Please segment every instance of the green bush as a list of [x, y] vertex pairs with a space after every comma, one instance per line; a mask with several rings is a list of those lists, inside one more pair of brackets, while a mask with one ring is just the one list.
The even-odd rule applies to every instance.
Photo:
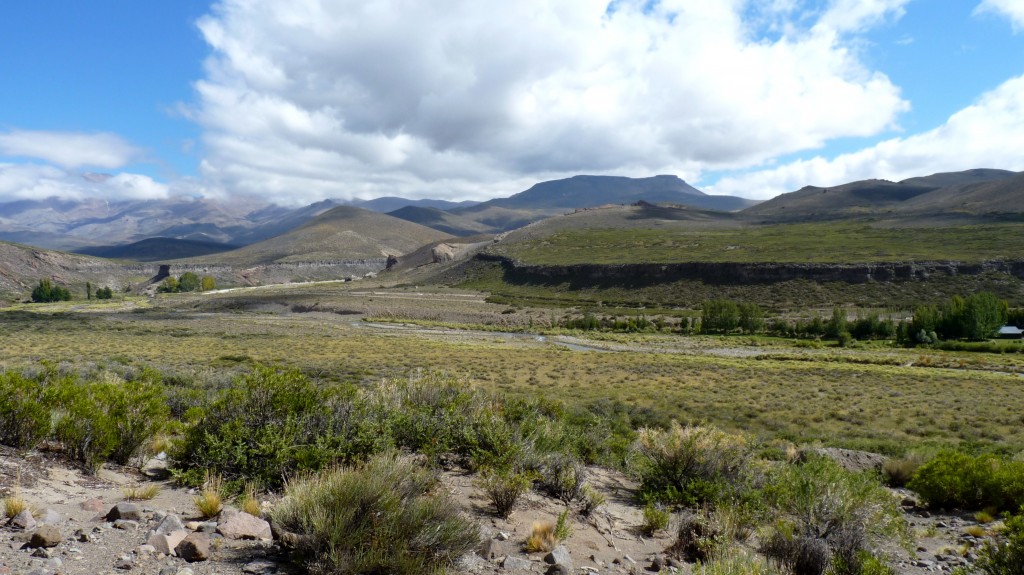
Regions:
[[643, 522], [640, 529], [642, 533], [648, 536], [653, 536], [656, 532], [667, 528], [670, 520], [670, 512], [661, 505], [651, 502], [646, 505], [643, 510]]
[[63, 443], [68, 454], [75, 460], [83, 464], [87, 470], [94, 472], [107, 460], [126, 465], [152, 437], [161, 431], [167, 422], [169, 414], [163, 386], [158, 373], [145, 369], [138, 377], [126, 381], [113, 374], [103, 374], [100, 379], [82, 382], [70, 377], [52, 382], [49, 391], [58, 413], [54, 431], [57, 439]]
[[857, 574], [876, 562], [871, 555], [884, 543], [899, 542], [910, 544], [906, 523], [894, 499], [875, 477], [867, 473], [849, 473], [830, 459], [813, 458], [803, 464], [787, 466], [774, 477], [766, 492], [781, 517], [772, 534], [763, 545], [762, 552], [779, 564], [793, 569], [794, 573], [820, 575], [818, 570], [824, 557], [835, 575]]
[[37, 287], [34, 288], [31, 294], [31, 302], [44, 303], [62, 301], [67, 301], [71, 299], [70, 291], [65, 287], [53, 284], [50, 279], [42, 279]]
[[40, 383], [13, 372], [0, 373], [0, 444], [22, 449], [31, 449], [49, 434], [51, 425], [50, 409], [45, 402]]
[[539, 473], [538, 484], [541, 491], [566, 503], [583, 499], [585, 490], [587, 474], [587, 468], [571, 454], [555, 452], [544, 456]]
[[676, 539], [666, 552], [675, 558], [685, 561], [704, 563], [710, 561], [719, 551], [723, 544], [723, 537], [720, 529], [714, 526], [706, 514], [700, 514], [684, 511], [680, 516]]
[[248, 373], [238, 377], [230, 387], [219, 392], [206, 408], [200, 410], [193, 425], [189, 427], [173, 455], [178, 476], [188, 484], [199, 485], [207, 469], [221, 474], [230, 485], [236, 487], [249, 481], [271, 488], [280, 487], [286, 478], [299, 471], [319, 469], [334, 462], [357, 460], [392, 445], [386, 427], [370, 419], [365, 402], [359, 402], [352, 391], [327, 392], [296, 371], [287, 371], [259, 366]]
[[373, 457], [362, 467], [336, 469], [287, 484], [285, 500], [270, 514], [276, 529], [295, 534], [296, 550], [301, 562], [311, 573], [388, 573], [400, 575], [438, 572], [451, 565], [479, 542], [478, 527], [459, 514], [457, 505], [441, 492], [434, 492], [436, 478], [425, 469], [391, 455]]
[[478, 484], [483, 490], [494, 507], [497, 515], [503, 518], [507, 518], [523, 495], [529, 490], [532, 483], [532, 476], [527, 473], [504, 470], [485, 470], [481, 474]]
[[739, 496], [747, 487], [752, 451], [745, 437], [726, 433], [715, 428], [706, 426], [682, 426], [674, 421], [668, 430], [642, 429], [634, 445], [635, 456], [632, 461], [641, 482], [640, 495], [647, 500], [686, 505], [713, 504], [726, 498]]
[[972, 509], [991, 507], [998, 509], [1016, 509], [1024, 505], [1024, 462], [1014, 461], [991, 454], [974, 456], [958, 452], [947, 451], [939, 454], [918, 469], [907, 487], [916, 492], [927, 505], [934, 507]]

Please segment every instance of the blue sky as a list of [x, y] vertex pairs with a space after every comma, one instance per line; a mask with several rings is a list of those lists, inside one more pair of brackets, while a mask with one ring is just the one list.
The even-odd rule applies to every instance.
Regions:
[[[58, 196], [83, 197], [246, 196], [284, 203], [383, 195], [480, 199], [518, 192], [537, 181], [583, 173], [641, 176], [672, 172], [712, 192], [762, 198], [810, 184], [829, 185], [869, 177], [899, 178], [977, 167], [1024, 170], [1024, 32], [1024, 0], [722, 0], [616, 1], [614, 8], [587, 0], [501, 2], [444, 0], [429, 4], [378, 0], [257, 0], [125, 2], [42, 0], [5, 5], [0, 31], [0, 200]], [[82, 180], [85, 172], [110, 173], [109, 180]]]

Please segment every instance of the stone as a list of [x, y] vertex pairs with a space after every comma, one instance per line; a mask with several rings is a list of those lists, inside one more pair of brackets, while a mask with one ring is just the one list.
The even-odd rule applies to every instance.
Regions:
[[496, 536], [495, 538], [500, 541], [505, 541], [509, 540], [510, 536], [507, 532], [499, 532]]
[[572, 571], [573, 562], [567, 548], [563, 545], [558, 545], [544, 557], [544, 561], [549, 564], [563, 564], [568, 566], [570, 571]]
[[197, 562], [209, 560], [210, 555], [210, 540], [209, 536], [203, 533], [192, 533], [180, 542], [175, 548], [175, 554], [189, 562]]
[[155, 533], [148, 539], [147, 544], [153, 546], [156, 551], [165, 555], [171, 555], [175, 554], [175, 547], [188, 536], [188, 532], [183, 529], [169, 533]]
[[174, 574], [176, 575], [194, 575], [194, 571], [190, 568], [186, 567], [179, 570]]
[[136, 548], [135, 553], [140, 556], [147, 555], [151, 555], [157, 552], [155, 546], [148, 544], [144, 544]]
[[664, 561], [662, 557], [656, 554], [651, 560], [651, 565], [646, 569], [649, 571], [656, 572], [660, 572], [664, 566]]
[[216, 531], [228, 539], [241, 540], [239, 539], [251, 540], [272, 541], [273, 538], [269, 522], [244, 512], [236, 512], [229, 515], [217, 525]]
[[114, 568], [121, 570], [130, 570], [134, 567], [134, 563], [131, 558], [126, 556], [121, 556], [114, 564]]
[[139, 525], [138, 521], [132, 520], [123, 519], [119, 519], [114, 522], [114, 528], [119, 530], [132, 531], [138, 530]]
[[109, 511], [105, 517], [106, 521], [115, 522], [118, 520], [127, 520], [138, 521], [142, 519], [141, 511], [137, 505], [130, 503], [118, 503]]
[[108, 507], [102, 500], [95, 498], [91, 498], [79, 504], [80, 508], [84, 510], [91, 511], [95, 513], [101, 513]]
[[26, 530], [26, 531], [34, 529], [37, 525], [37, 522], [30, 511], [26, 509], [17, 514], [17, 515], [9, 521], [9, 526], [15, 529]]
[[186, 528], [181, 519], [174, 515], [167, 515], [162, 518], [155, 530], [155, 533], [160, 534], [166, 534], [178, 531], [184, 531]]
[[501, 542], [495, 539], [488, 539], [481, 543], [478, 549], [478, 554], [483, 558], [492, 561], [508, 554]]
[[54, 547], [60, 544], [62, 540], [61, 532], [57, 527], [50, 525], [44, 525], [35, 531], [32, 535], [27, 545], [29, 548], [49, 548]]
[[191, 531], [199, 531], [204, 523], [197, 521], [190, 521], [185, 523], [185, 528]]
[[254, 575], [270, 575], [277, 572], [277, 565], [271, 562], [263, 560], [257, 560], [244, 565], [242, 569], [243, 573]]
[[59, 525], [63, 519], [57, 511], [48, 508], [41, 511], [36, 518], [39, 523], [50, 525]]
[[47, 559], [51, 558], [51, 553], [46, 549], [41, 547], [36, 549], [30, 556], [37, 558], [42, 558]]
[[572, 568], [564, 564], [558, 563], [549, 565], [546, 571], [545, 570], [545, 575], [574, 575]]
[[532, 562], [524, 558], [512, 556], [507, 556], [501, 563], [502, 568], [507, 571], [531, 571]]

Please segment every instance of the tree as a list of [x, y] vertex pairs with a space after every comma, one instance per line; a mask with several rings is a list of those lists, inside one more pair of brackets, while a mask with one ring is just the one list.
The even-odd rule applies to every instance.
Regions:
[[92, 286], [90, 282], [87, 282], [86, 285], [87, 300], [91, 300], [93, 295]]
[[107, 300], [112, 299], [113, 293], [112, 289], [109, 287], [101, 287], [96, 290], [95, 294], [97, 299], [102, 300]]
[[192, 272], [186, 272], [178, 278], [178, 289], [182, 292], [190, 292], [199, 290], [201, 283], [199, 276]]
[[40, 280], [39, 285], [32, 290], [31, 299], [33, 302], [40, 303], [62, 301], [67, 301], [71, 299], [71, 295], [68, 289], [58, 285], [53, 285], [50, 279], [45, 278]]
[[998, 328], [1004, 324], [1007, 316], [1008, 307], [1006, 302], [987, 292], [979, 292], [966, 298], [960, 323], [962, 336], [971, 340], [983, 340], [991, 337]]
[[163, 293], [177, 293], [179, 290], [179, 281], [171, 275], [164, 280], [158, 288], [157, 291]]
[[762, 330], [764, 326], [764, 311], [755, 303], [742, 303], [738, 305], [739, 317], [739, 328], [745, 332], [753, 334]]
[[704, 303], [702, 307], [702, 315], [701, 324], [702, 332], [707, 333], [727, 333], [735, 329], [739, 326], [740, 315], [738, 306], [734, 302], [726, 300], [711, 300]]
[[211, 276], [203, 276], [201, 282], [201, 291], [208, 291], [216, 289], [216, 285], [215, 278]]
[[826, 337], [831, 338], [838, 338], [841, 333], [848, 332], [848, 323], [845, 311], [839, 307], [833, 309], [832, 317], [826, 327]]

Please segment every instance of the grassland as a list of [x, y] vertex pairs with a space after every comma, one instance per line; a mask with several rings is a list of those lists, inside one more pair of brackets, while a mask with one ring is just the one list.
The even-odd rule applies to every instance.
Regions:
[[[483, 303], [480, 294], [444, 290], [432, 293], [403, 290], [345, 291], [336, 287], [198, 296], [168, 296], [132, 309], [82, 305], [43, 312], [19, 310], [0, 312], [0, 347], [4, 348], [3, 368], [30, 368], [45, 359], [67, 366], [148, 365], [190, 381], [197, 378], [220, 381], [256, 362], [294, 366], [322, 382], [364, 382], [424, 369], [457, 374], [483, 387], [513, 395], [545, 396], [572, 405], [625, 402], [648, 414], [649, 421], [710, 422], [727, 429], [746, 430], [764, 439], [832, 444], [897, 452], [910, 447], [956, 446], [1017, 452], [1024, 449], [1024, 378], [1024, 361], [1019, 354], [977, 360], [978, 355], [881, 349], [840, 351], [796, 349], [782, 340], [773, 343], [728, 339], [685, 340], [673, 335], [607, 336], [589, 343], [618, 351], [574, 351], [535, 337], [512, 337], [498, 333], [433, 330], [376, 329], [359, 320], [386, 313], [395, 318], [429, 310], [432, 317], [480, 323], [484, 317], [534, 317], [539, 323], [549, 310], [520, 310], [513, 314], [500, 314], [506, 307]], [[714, 350], [753, 344], [766, 346], [746, 353], [719, 353]]]
[[528, 264], [549, 265], [699, 262], [773, 263], [853, 263], [955, 260], [965, 262], [1019, 258], [1024, 251], [1024, 223], [995, 223], [983, 225], [899, 228], [860, 222], [835, 222], [743, 227], [736, 229], [581, 229], [561, 231], [539, 239], [496, 245], [491, 250]]

